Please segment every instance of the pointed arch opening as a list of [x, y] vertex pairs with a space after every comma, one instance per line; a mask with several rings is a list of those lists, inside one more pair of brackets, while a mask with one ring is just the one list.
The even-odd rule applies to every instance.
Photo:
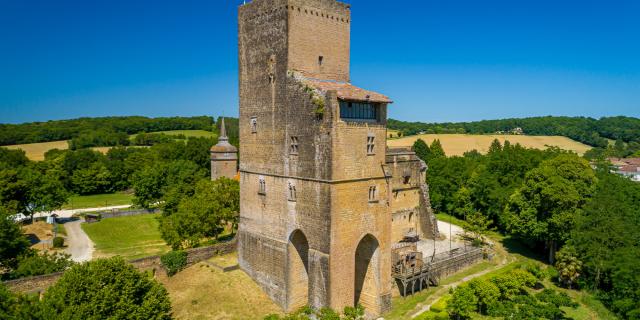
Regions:
[[374, 236], [368, 234], [362, 238], [357, 247], [355, 253], [355, 267], [354, 300], [354, 305], [361, 304], [367, 310], [378, 310], [377, 302], [379, 294], [379, 286], [380, 272], [379, 268], [380, 258], [380, 254], [379, 243]]
[[290, 234], [287, 250], [288, 270], [287, 310], [292, 311], [296, 310], [304, 306], [308, 305], [309, 295], [309, 246], [307, 238], [301, 230], [297, 230]]

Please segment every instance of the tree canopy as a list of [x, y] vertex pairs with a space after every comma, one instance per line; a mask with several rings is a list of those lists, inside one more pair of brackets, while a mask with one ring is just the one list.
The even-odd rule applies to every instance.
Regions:
[[41, 312], [48, 319], [171, 319], [171, 306], [168, 294], [162, 285], [144, 273], [140, 272], [120, 258], [113, 258], [109, 259], [100, 259], [76, 265], [64, 273], [58, 281], [46, 291], [40, 306]]

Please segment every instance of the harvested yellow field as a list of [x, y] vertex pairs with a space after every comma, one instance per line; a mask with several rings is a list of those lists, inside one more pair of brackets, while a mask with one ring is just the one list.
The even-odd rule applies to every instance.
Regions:
[[22, 144], [18, 145], [2, 146], [11, 149], [21, 149], [25, 151], [27, 156], [30, 160], [39, 161], [44, 160], [44, 154], [48, 151], [53, 149], [57, 149], [64, 150], [68, 149], [68, 144], [66, 140], [60, 140], [62, 141], [42, 142], [43, 143]]
[[592, 147], [562, 136], [538, 136], [516, 135], [479, 135], [457, 134], [423, 134], [395, 139], [386, 141], [389, 147], [410, 147], [419, 138], [430, 144], [434, 139], [439, 139], [447, 156], [461, 156], [466, 152], [475, 149], [482, 153], [486, 153], [494, 139], [498, 139], [503, 145], [506, 140], [513, 144], [518, 143], [524, 147], [540, 149], [545, 149], [551, 146], [555, 146], [567, 150], [573, 151], [580, 155], [583, 154]]
[[160, 280], [168, 290], [172, 304], [173, 316], [177, 319], [263, 319], [266, 315], [274, 313], [282, 314], [280, 310], [249, 276], [239, 269], [225, 272], [208, 264], [214, 262], [219, 265], [226, 265], [230, 262], [237, 263], [236, 253], [225, 256], [214, 258], [209, 262], [201, 262], [186, 269], [169, 278], [160, 277]]

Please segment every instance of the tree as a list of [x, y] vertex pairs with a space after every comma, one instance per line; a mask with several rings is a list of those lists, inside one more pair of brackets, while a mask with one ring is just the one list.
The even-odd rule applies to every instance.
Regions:
[[68, 200], [69, 194], [60, 181], [47, 175], [42, 174], [36, 170], [30, 169], [25, 169], [23, 172], [24, 179], [28, 186], [26, 212], [30, 217], [33, 222], [33, 215], [38, 212], [49, 212], [61, 208]]
[[171, 306], [168, 294], [164, 287], [144, 273], [140, 272], [120, 258], [95, 260], [74, 266], [69, 270], [52, 286], [46, 291], [42, 303], [42, 314], [50, 319], [171, 319]]
[[581, 274], [582, 268], [582, 262], [578, 260], [576, 251], [574, 247], [570, 246], [565, 246], [560, 250], [559, 250], [556, 256], [556, 260], [555, 267], [558, 271], [559, 275], [558, 278], [559, 282], [567, 286], [571, 289], [573, 283], [575, 283]]
[[447, 311], [457, 319], [466, 319], [470, 318], [471, 314], [477, 310], [477, 306], [479, 301], [473, 289], [468, 285], [461, 285], [455, 289], [451, 299], [447, 305]]
[[473, 211], [471, 214], [467, 215], [464, 225], [464, 230], [470, 234], [471, 238], [480, 243], [484, 243], [484, 236], [488, 230], [490, 230], [491, 221], [488, 218], [478, 211]]
[[595, 191], [596, 177], [588, 162], [573, 154], [562, 154], [554, 158], [542, 162], [539, 167], [530, 171], [526, 176], [522, 186], [510, 198], [505, 210], [508, 221], [507, 230], [527, 240], [544, 243], [548, 249], [550, 262], [554, 261], [556, 247], [568, 239], [576, 217]]
[[0, 269], [9, 269], [17, 267], [17, 261], [18, 257], [28, 250], [30, 243], [23, 233], [20, 227], [8, 213], [5, 209], [0, 206]]
[[430, 156], [430, 151], [429, 147], [424, 140], [420, 139], [417, 139], [414, 143], [412, 148], [414, 152], [415, 152], [417, 157], [426, 162], [427, 162]]
[[446, 157], [444, 150], [439, 139], [435, 139], [431, 144], [430, 148], [431, 156], [430, 160], [431, 159]]
[[204, 179], [197, 183], [193, 196], [183, 198], [180, 202], [175, 213], [163, 216], [161, 220], [161, 231], [163, 239], [175, 249], [195, 247], [205, 238], [217, 238], [227, 224], [236, 227], [239, 208], [239, 185], [237, 181], [223, 177], [215, 181]]

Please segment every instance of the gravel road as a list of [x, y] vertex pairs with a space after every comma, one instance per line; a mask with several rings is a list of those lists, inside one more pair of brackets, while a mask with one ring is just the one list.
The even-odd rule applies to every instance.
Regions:
[[67, 232], [67, 246], [66, 252], [71, 255], [71, 260], [78, 262], [82, 262], [91, 260], [94, 249], [94, 244], [84, 231], [82, 230], [81, 226], [82, 220], [77, 220], [65, 223], [64, 226]]

